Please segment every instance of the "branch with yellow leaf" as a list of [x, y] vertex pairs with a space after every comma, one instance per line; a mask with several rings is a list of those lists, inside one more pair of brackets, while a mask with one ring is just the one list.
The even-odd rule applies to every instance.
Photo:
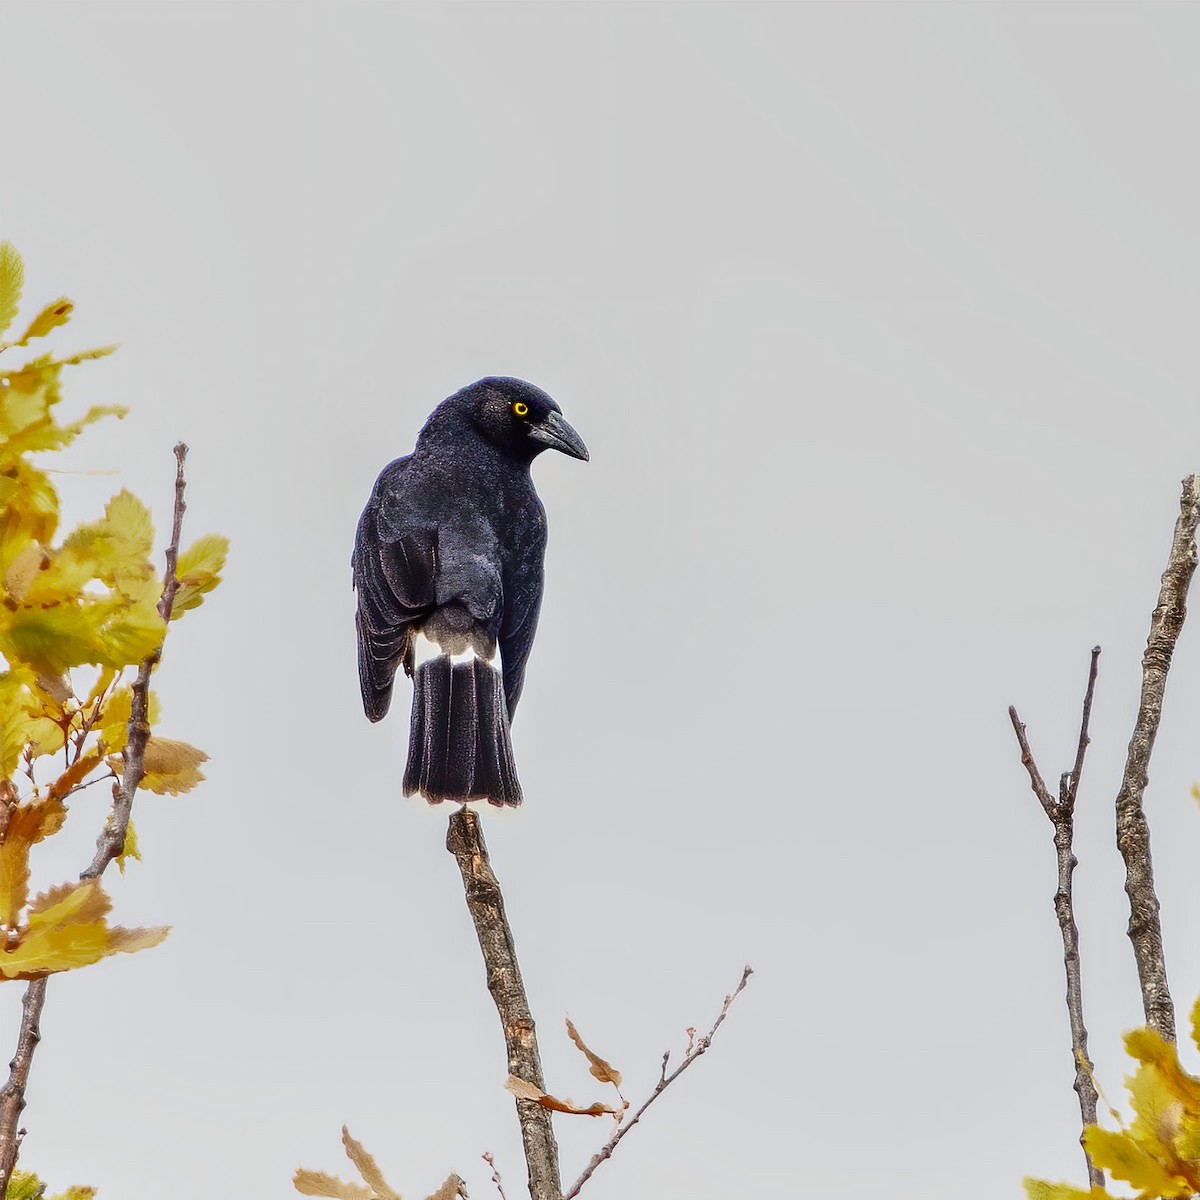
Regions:
[[[1060, 884], [1055, 900], [1062, 930], [1078, 1091], [1084, 1127], [1081, 1139], [1087, 1159], [1090, 1189], [1028, 1178], [1024, 1184], [1030, 1200], [1097, 1200], [1107, 1196], [1103, 1171], [1133, 1186], [1143, 1200], [1192, 1196], [1200, 1192], [1200, 1079], [1184, 1070], [1177, 1051], [1174, 1006], [1169, 988], [1144, 801], [1150, 759], [1160, 722], [1167, 675], [1185, 619], [1187, 594], [1197, 563], [1196, 531], [1200, 521], [1200, 474], [1183, 479], [1179, 512], [1143, 659], [1140, 702], [1116, 804], [1116, 841], [1125, 863], [1130, 915], [1128, 928], [1141, 990], [1145, 1027], [1125, 1034], [1126, 1051], [1140, 1064], [1128, 1083], [1135, 1117], [1128, 1124], [1114, 1111], [1121, 1128], [1113, 1132], [1097, 1125], [1095, 1087], [1082, 1017], [1077, 933], [1072, 904], [1071, 875], [1076, 863], [1071, 847], [1075, 800], [1086, 747], [1099, 648], [1093, 651], [1074, 769], [1061, 777], [1057, 802], [1050, 794], [1038, 770], [1015, 708], [1008, 710], [1033, 790], [1054, 825]], [[1200, 1004], [1192, 1009], [1192, 1038], [1200, 1049]]]
[[[32, 461], [35, 455], [64, 448], [89, 424], [106, 415], [124, 416], [121, 408], [97, 407], [67, 426], [55, 421], [62, 367], [111, 353], [112, 347], [59, 359], [46, 354], [0, 376], [0, 646], [7, 667], [0, 680], [0, 979], [28, 980], [17, 1047], [0, 1100], [0, 1196], [10, 1185], [23, 1131], [18, 1128], [50, 975], [158, 944], [167, 928], [129, 930], [107, 925], [111, 902], [99, 882], [109, 863], [139, 856], [130, 816], [137, 789], [178, 795], [202, 780], [203, 752], [183, 743], [150, 736], [159, 705], [149, 686], [170, 620], [197, 606], [219, 581], [228, 542], [217, 536], [202, 538], [181, 554], [179, 544], [184, 506], [186, 445], [177, 445], [174, 519], [163, 580], [150, 562], [155, 532], [146, 506], [126, 490], [111, 498], [101, 520], [82, 525], [54, 545], [59, 519], [58, 496], [46, 472]], [[30, 899], [31, 848], [59, 831], [69, 815], [67, 801], [86, 787], [113, 778], [113, 799], [92, 860], [75, 883], [60, 884]], [[10, 243], [0, 243], [0, 333], [14, 318], [23, 280], [23, 264]], [[0, 352], [23, 346], [68, 321], [73, 305], [63, 298], [37, 315], [20, 338], [0, 344]], [[61, 754], [62, 766], [50, 780], [39, 783], [38, 766], [53, 765]], [[84, 696], [79, 674], [95, 675]], [[29, 791], [22, 796], [19, 776], [28, 780]], [[126, 684], [125, 671], [136, 668], [135, 678]]]

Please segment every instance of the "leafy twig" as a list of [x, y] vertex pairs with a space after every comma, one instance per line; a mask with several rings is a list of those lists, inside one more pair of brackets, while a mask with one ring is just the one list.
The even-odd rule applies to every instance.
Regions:
[[[124, 850], [133, 799], [144, 774], [144, 755], [149, 736], [147, 715], [150, 674], [161, 658], [162, 644], [141, 663], [133, 688], [123, 773], [119, 784], [114, 786], [114, 801], [91, 864], [81, 873], [80, 880], [99, 878], [111, 861]], [[30, 981], [24, 994], [17, 1050], [10, 1064], [9, 1078], [0, 1092], [0, 1197], [5, 1196], [17, 1159], [24, 1131], [17, 1126], [26, 1103], [25, 1096], [34, 1051], [40, 1040], [40, 1019], [45, 1002], [47, 977]], [[184, 509], [184, 465], [188, 447], [180, 442], [174, 449], [177, 465], [174, 511], [171, 539], [166, 554], [166, 569], [159, 609], [164, 621], [164, 639], [178, 582], [175, 571]]]
[[[1090, 740], [1088, 731], [1100, 652], [1098, 645], [1092, 651], [1075, 760], [1072, 770], [1060, 776], [1059, 796], [1057, 800], [1051, 795], [1036, 765], [1022, 724], [1014, 707], [1009, 707], [1009, 714], [1021, 753], [1021, 761], [1029, 775], [1032, 789], [1054, 827], [1054, 839], [1058, 868], [1058, 884], [1054, 902], [1062, 938], [1067, 987], [1066, 995], [1072, 1042], [1072, 1055], [1075, 1068], [1074, 1088], [1078, 1096], [1083, 1130], [1096, 1123], [1098, 1098], [1093, 1075], [1093, 1065], [1088, 1056], [1088, 1038], [1083, 1013], [1078, 931], [1073, 910], [1073, 871], [1078, 862], [1073, 852], [1073, 815], [1086, 749]], [[1090, 1183], [1095, 1187], [1104, 1187], [1104, 1173], [1092, 1163], [1085, 1146], [1084, 1151]]]
[[[545, 1090], [545, 1084], [535, 1030], [498, 881], [492, 870], [478, 815], [464, 807], [450, 815], [446, 845], [457, 861], [465, 889], [466, 902], [474, 923], [486, 966], [488, 986], [499, 1014], [507, 1050], [509, 1074]], [[518, 1098], [516, 1104], [529, 1175], [529, 1189], [532, 1200], [562, 1200], [557, 1147], [549, 1111], [533, 1100]]]
[[[747, 965], [737, 986], [732, 993], [726, 996], [721, 1011], [714, 1024], [707, 1034], [693, 1041], [689, 1036], [689, 1047], [678, 1067], [667, 1076], [665, 1072], [668, 1054], [664, 1054], [662, 1074], [653, 1091], [629, 1121], [618, 1126], [605, 1144], [592, 1158], [580, 1176], [564, 1195], [562, 1200], [573, 1200], [597, 1168], [612, 1155], [616, 1147], [628, 1132], [638, 1123], [645, 1112], [671, 1083], [708, 1050], [717, 1031], [726, 1018], [732, 1003], [745, 987], [753, 972], [751, 966]], [[689, 1030], [689, 1035], [694, 1035], [695, 1030]]]
[[[128, 740], [122, 755], [124, 763], [120, 784], [114, 789], [114, 806], [97, 841], [97, 849], [92, 862], [81, 875], [81, 879], [98, 878], [112, 860], [123, 852], [134, 797], [144, 775], [144, 756], [150, 733], [148, 718], [150, 675], [162, 658], [161, 642], [159, 647], [142, 662], [132, 688], [131, 713], [128, 724]], [[166, 567], [163, 590], [158, 607], [165, 625], [169, 623], [178, 583], [176, 570], [183, 515], [186, 508], [184, 467], [188, 446], [179, 442], [174, 449], [177, 465], [172, 533], [166, 553]]]
[[1179, 514], [1142, 663], [1143, 674], [1139, 707], [1116, 805], [1117, 843], [1126, 866], [1126, 890], [1131, 908], [1128, 933], [1133, 945], [1147, 1024], [1168, 1041], [1176, 1041], [1175, 1014], [1167, 979], [1157, 896], [1155, 891], [1149, 833], [1143, 805], [1149, 762], [1159, 724], [1166, 679], [1175, 646], [1185, 620], [1187, 591], [1198, 560], [1194, 533], [1200, 520], [1200, 474], [1183, 479]]

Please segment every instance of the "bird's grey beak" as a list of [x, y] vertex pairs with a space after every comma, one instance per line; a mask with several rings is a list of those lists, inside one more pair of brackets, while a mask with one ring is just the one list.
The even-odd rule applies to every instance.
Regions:
[[570, 424], [559, 413], [551, 411], [545, 419], [529, 427], [528, 433], [530, 437], [548, 447], [584, 461], [589, 461], [589, 453], [582, 439]]

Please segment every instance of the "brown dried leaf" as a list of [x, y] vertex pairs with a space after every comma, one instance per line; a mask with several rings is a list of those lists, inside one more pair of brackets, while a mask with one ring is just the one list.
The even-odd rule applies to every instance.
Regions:
[[568, 1035], [577, 1047], [589, 1059], [591, 1075], [602, 1083], [610, 1083], [619, 1088], [622, 1081], [622, 1076], [620, 1072], [605, 1060], [596, 1055], [584, 1042], [570, 1018], [565, 1021]]
[[451, 1174], [439, 1189], [426, 1198], [426, 1200], [458, 1200], [467, 1196], [465, 1181], [455, 1174]]
[[342, 1141], [347, 1154], [378, 1200], [402, 1200], [398, 1193], [391, 1189], [384, 1179], [380, 1170], [371, 1155], [349, 1133], [347, 1127], [342, 1127]]
[[569, 1100], [563, 1100], [546, 1093], [535, 1085], [514, 1075], [510, 1075], [505, 1083], [505, 1089], [518, 1098], [537, 1102], [546, 1109], [573, 1115], [585, 1115], [594, 1117], [604, 1115], [616, 1115], [616, 1110], [597, 1102], [586, 1108], [577, 1107]]
[[372, 1194], [370, 1189], [359, 1184], [347, 1182], [326, 1173], [299, 1168], [295, 1173], [293, 1183], [297, 1191], [306, 1195], [331, 1198], [335, 1200], [372, 1200]]

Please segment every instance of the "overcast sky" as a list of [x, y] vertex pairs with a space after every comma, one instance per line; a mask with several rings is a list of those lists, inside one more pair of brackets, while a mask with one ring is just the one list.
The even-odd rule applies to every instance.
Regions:
[[[8, 3], [0, 10], [0, 231], [25, 255], [30, 306], [68, 293], [79, 306], [58, 347], [123, 342], [119, 355], [72, 371], [64, 410], [119, 400], [133, 411], [82, 438], [58, 479], [71, 520], [129, 485], [168, 523], [175, 439], [190, 443], [188, 535], [221, 530], [234, 542], [225, 585], [171, 634], [158, 684], [167, 734], [209, 750], [209, 783], [188, 797], [142, 797], [134, 813], [145, 861], [111, 884], [122, 921], [175, 926], [164, 946], [51, 981], [21, 1160], [52, 1184], [96, 1184], [102, 1200], [288, 1197], [295, 1166], [344, 1172], [340, 1125], [372, 1148], [395, 1188], [418, 1200], [456, 1169], [477, 1198], [495, 1195], [479, 1153], [494, 1152], [512, 1200], [525, 1177], [500, 1038], [440, 812], [400, 796], [408, 698], [378, 727], [363, 718], [356, 683], [348, 559], [355, 522], [379, 468], [404, 452], [439, 399], [483, 374], [519, 374], [551, 392], [592, 449], [589, 465], [547, 454], [534, 470], [550, 519], [546, 601], [514, 737], [526, 806], [484, 822], [514, 925], [552, 1089], [586, 1102], [601, 1096], [560, 1027], [566, 1013], [641, 1098], [688, 1025], [708, 1026], [747, 961], [757, 970], [710, 1053], [667, 1094], [583, 1192], [594, 1199], [801, 1195], [1009, 1198], [1025, 1173], [1083, 1181], [1063, 988], [1050, 826], [1027, 787], [1004, 709], [1017, 702], [1048, 777], [1070, 766], [1090, 646], [1104, 646], [1091, 752], [1080, 796], [1077, 885], [1087, 1011], [1102, 1088], [1121, 1100], [1120, 1032], [1141, 1020], [1111, 814], [1137, 700], [1140, 656], [1186, 473], [1200, 468], [1197, 6], [1191, 5], [459, 5]], [[1178, 648], [1148, 794], [1172, 988], [1183, 1012], [1200, 989], [1200, 815], [1187, 790], [1199, 774], [1200, 628], [1187, 628]], [[87, 861], [103, 798], [94, 788], [33, 867], [40, 886], [71, 876]], [[558, 1121], [565, 1175], [572, 1179], [608, 1129], [582, 1118]], [[19, 985], [0, 994], [0, 1058], [15, 1044]]]

